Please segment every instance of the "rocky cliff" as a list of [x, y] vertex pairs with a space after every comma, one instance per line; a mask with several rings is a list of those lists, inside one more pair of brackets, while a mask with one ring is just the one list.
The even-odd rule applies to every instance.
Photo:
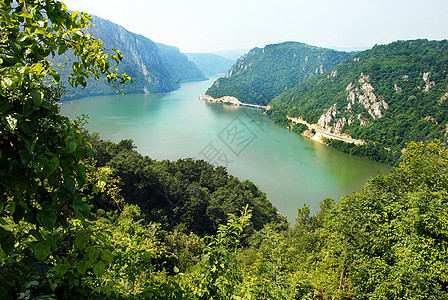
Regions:
[[301, 117], [310, 123], [318, 124], [324, 130], [331, 133], [346, 133], [355, 138], [373, 142], [384, 147], [400, 150], [410, 141], [423, 141], [435, 138], [447, 141], [448, 113], [448, 41], [413, 40], [411, 41], [400, 41], [386, 45], [378, 45], [373, 48], [357, 54], [352, 58], [346, 60], [336, 67], [332, 72], [310, 79], [279, 96], [271, 102], [272, 113], [276, 115], [286, 115], [297, 118]]
[[[104, 19], [92, 15], [94, 26], [90, 30], [94, 37], [103, 41], [107, 49], [117, 48], [123, 55], [123, 60], [118, 67], [120, 73], [124, 72], [132, 77], [133, 81], [122, 86], [124, 93], [155, 93], [168, 92], [177, 89], [182, 81], [205, 80], [205, 77], [195, 64], [189, 61], [177, 48], [168, 46], [161, 44], [157, 44], [148, 38], [131, 32], [121, 26]], [[66, 80], [69, 74], [67, 70], [62, 70], [61, 75], [62, 81], [67, 87], [65, 99], [70, 99], [96, 95], [114, 94], [115, 90], [108, 85], [104, 79], [97, 82], [92, 81], [88, 84], [86, 89], [75, 89], [70, 87]], [[53, 60], [58, 63], [72, 58], [68, 57], [58, 57]]]

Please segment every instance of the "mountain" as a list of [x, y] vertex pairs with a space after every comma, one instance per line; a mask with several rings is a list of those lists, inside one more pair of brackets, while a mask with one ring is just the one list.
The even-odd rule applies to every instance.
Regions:
[[224, 74], [231, 68], [235, 61], [222, 56], [216, 54], [202, 53], [185, 53], [189, 60], [193, 62], [205, 75], [213, 76], [219, 74]]
[[214, 54], [224, 57], [233, 61], [235, 61], [248, 52], [251, 49], [233, 49], [229, 50], [224, 50], [211, 53]]
[[287, 115], [291, 117], [300, 117], [310, 123], [316, 123], [327, 132], [348, 134], [355, 138], [373, 142], [380, 146], [400, 150], [410, 141], [423, 141], [438, 138], [446, 141], [448, 130], [448, 41], [410, 40], [412, 41], [399, 41], [386, 45], [379, 45], [360, 53], [338, 65], [331, 73], [312, 78], [277, 97], [270, 103], [272, 107], [271, 115]]
[[233, 96], [237, 98], [242, 102], [255, 104], [266, 105], [274, 98], [284, 92], [309, 78], [332, 69], [343, 60], [351, 56], [349, 53], [311, 46], [306, 44], [295, 42], [284, 42], [286, 43], [268, 45], [263, 48], [255, 48], [251, 50], [245, 55], [240, 58], [227, 73], [226, 76], [215, 81], [213, 85], [208, 89], [207, 94], [215, 98], [225, 96]]
[[165, 44], [156, 43], [159, 50], [159, 55], [161, 58], [163, 63], [168, 71], [170, 76], [178, 82], [191, 81], [201, 81], [206, 79], [203, 73], [194, 62], [190, 61], [188, 57], [185, 54], [181, 53], [177, 47], [164, 45]]
[[[121, 26], [104, 19], [92, 15], [93, 23], [97, 26], [90, 29], [94, 37], [103, 41], [108, 49], [117, 48], [123, 55], [123, 60], [118, 67], [120, 73], [125, 72], [132, 77], [133, 83], [127, 83], [122, 87], [124, 93], [159, 93], [172, 91], [180, 87], [180, 82], [187, 81], [205, 80], [205, 77], [195, 64], [189, 61], [187, 57], [181, 53], [176, 47], [167, 46], [162, 44], [157, 44], [148, 38], [128, 31]], [[85, 89], [73, 88], [66, 82], [70, 73], [66, 70], [61, 70], [61, 81], [66, 87], [66, 94], [63, 99], [71, 99], [89, 96], [100, 95], [113, 94], [117, 91], [109, 86], [104, 78], [95, 83], [92, 78]], [[68, 59], [74, 59], [69, 56], [67, 57], [55, 57], [52, 63], [63, 63]]]

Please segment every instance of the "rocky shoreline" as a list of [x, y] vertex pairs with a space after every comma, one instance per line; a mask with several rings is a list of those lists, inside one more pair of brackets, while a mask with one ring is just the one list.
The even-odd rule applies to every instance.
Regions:
[[365, 144], [365, 141], [355, 139], [350, 136], [346, 134], [338, 134], [325, 131], [317, 124], [311, 124], [307, 122], [301, 118], [297, 118], [286, 116], [289, 120], [295, 123], [307, 125], [308, 129], [302, 135], [318, 142], [324, 144], [323, 137], [333, 139], [341, 140], [348, 143], [353, 143], [359, 145]]
[[224, 96], [219, 98], [215, 98], [209, 95], [204, 95], [200, 94], [199, 96], [199, 100], [204, 101], [206, 101], [218, 103], [233, 104], [233, 105], [249, 107], [256, 108], [264, 110], [270, 110], [270, 106], [265, 106], [252, 104], [244, 103], [240, 101], [235, 97], [231, 96]]

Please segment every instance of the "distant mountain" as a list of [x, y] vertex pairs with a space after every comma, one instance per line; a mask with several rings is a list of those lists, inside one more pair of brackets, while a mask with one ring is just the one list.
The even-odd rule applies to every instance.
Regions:
[[[155, 93], [168, 92], [176, 89], [180, 87], [180, 82], [187, 81], [205, 80], [203, 73], [184, 55], [175, 47], [168, 46], [161, 44], [157, 44], [148, 38], [131, 32], [122, 27], [107, 20], [92, 15], [93, 23], [97, 26], [90, 29], [94, 37], [103, 41], [107, 49], [117, 48], [123, 55], [123, 60], [118, 67], [120, 73], [125, 72], [132, 77], [133, 83], [128, 83], [121, 87], [125, 93]], [[67, 81], [69, 73], [67, 70], [61, 70], [61, 77], [62, 81], [66, 87], [66, 94], [62, 99], [71, 99], [89, 96], [99, 95], [114, 94], [116, 91], [103, 79], [97, 82], [92, 79], [85, 89], [71, 88]], [[72, 57], [56, 57], [52, 60], [55, 64], [64, 62]]]
[[219, 74], [224, 74], [231, 68], [235, 61], [216, 54], [200, 53], [185, 53], [189, 60], [193, 62], [205, 75], [211, 76]]
[[211, 53], [214, 54], [224, 57], [233, 61], [235, 61], [248, 52], [251, 49], [233, 49], [229, 50], [224, 50]]
[[224, 96], [234, 96], [243, 102], [263, 105], [267, 105], [271, 100], [285, 91], [313, 76], [324, 73], [332, 69], [343, 60], [351, 56], [349, 53], [336, 51], [331, 49], [320, 48], [297, 42], [284, 42], [286, 43], [268, 45], [263, 48], [255, 48], [251, 50], [245, 55], [240, 58], [227, 73], [224, 78], [220, 78], [208, 89], [207, 94], [216, 98]]
[[195, 63], [189, 60], [188, 56], [180, 52], [178, 48], [173, 46], [168, 46], [163, 44], [157, 43], [157, 46], [159, 50], [159, 56], [161, 57], [162, 61], [169, 73], [171, 77], [178, 82], [189, 81], [197, 81], [206, 80], [205, 76]]
[[373, 142], [377, 145], [399, 150], [405, 147], [408, 141], [423, 141], [436, 138], [446, 141], [448, 133], [448, 41], [411, 40], [413, 41], [399, 41], [386, 45], [379, 45], [360, 53], [338, 65], [331, 73], [312, 78], [277, 97], [270, 103], [272, 107], [271, 116], [282, 116], [301, 117], [310, 123], [315, 123], [328, 132], [348, 134], [355, 138]]

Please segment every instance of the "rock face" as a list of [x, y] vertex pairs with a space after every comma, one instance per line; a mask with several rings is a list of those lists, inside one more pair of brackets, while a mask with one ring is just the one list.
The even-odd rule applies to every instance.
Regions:
[[347, 97], [347, 101], [349, 102], [347, 109], [350, 110], [353, 104], [358, 103], [362, 105], [374, 119], [378, 119], [382, 117], [382, 110], [388, 108], [387, 104], [382, 97], [378, 97], [373, 93], [374, 89], [369, 80], [369, 76], [362, 73], [358, 81], [358, 87], [351, 83], [347, 86], [346, 91], [349, 93]]
[[[205, 80], [203, 73], [184, 55], [175, 47], [168, 46], [161, 44], [157, 44], [148, 38], [128, 31], [124, 28], [107, 20], [92, 15], [93, 22], [97, 27], [91, 27], [90, 31], [94, 37], [103, 41], [107, 49], [117, 48], [123, 55], [123, 59], [118, 68], [120, 73], [126, 73], [132, 77], [134, 83], [129, 83], [123, 86], [124, 93], [155, 93], [168, 92], [176, 89], [180, 86], [180, 82], [186, 81]], [[66, 99], [97, 95], [114, 94], [116, 90], [112, 89], [104, 80], [97, 82], [89, 82], [87, 88], [83, 90], [67, 88], [67, 92]], [[61, 71], [61, 76], [62, 80], [68, 78], [68, 72]], [[58, 57], [54, 60], [64, 62], [65, 58]], [[111, 66], [115, 63], [111, 61]]]
[[445, 134], [448, 123], [448, 71], [446, 62], [448, 58], [448, 41], [409, 40], [411, 41], [399, 41], [386, 45], [377, 45], [371, 49], [359, 53], [341, 63], [324, 76], [315, 76], [278, 96], [270, 104], [272, 108], [269, 114], [276, 120], [283, 122], [280, 116], [301, 117], [310, 123], [318, 124], [328, 133], [345, 133], [357, 139], [373, 142], [388, 148], [403, 149], [408, 141], [424, 141], [437, 138], [447, 143]]
[[429, 91], [430, 89], [431, 88], [435, 86], [435, 82], [429, 80], [430, 78], [430, 72], [427, 72], [423, 74], [423, 79], [425, 83], [424, 91]]
[[388, 105], [382, 96], [377, 97], [374, 92], [374, 88], [370, 82], [369, 76], [361, 72], [360, 77], [358, 81], [349, 83], [346, 88], [347, 97], [346, 98], [348, 102], [343, 114], [337, 108], [337, 103], [334, 103], [319, 119], [318, 123], [321, 128], [326, 131], [339, 134], [342, 133], [346, 124], [351, 125], [355, 120], [359, 121], [361, 126], [367, 126], [369, 122], [362, 112], [355, 116], [353, 112], [356, 106], [361, 106], [374, 120], [382, 118], [384, 110], [389, 109]]

